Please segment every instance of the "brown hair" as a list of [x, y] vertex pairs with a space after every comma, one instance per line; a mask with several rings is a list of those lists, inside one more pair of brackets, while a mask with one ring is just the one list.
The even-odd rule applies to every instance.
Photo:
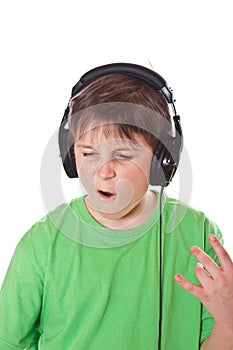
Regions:
[[[97, 79], [88, 85], [79, 92], [70, 100], [69, 123], [73, 138], [80, 138], [87, 130], [94, 130], [100, 126], [114, 124], [116, 133], [121, 137], [126, 137], [134, 141], [134, 134], [142, 134], [147, 142], [155, 150], [158, 141], [162, 133], [171, 134], [171, 118], [168, 104], [162, 93], [149, 86], [140, 79], [122, 74], [115, 73]], [[111, 133], [112, 128], [102, 128], [105, 135], [107, 130]]]

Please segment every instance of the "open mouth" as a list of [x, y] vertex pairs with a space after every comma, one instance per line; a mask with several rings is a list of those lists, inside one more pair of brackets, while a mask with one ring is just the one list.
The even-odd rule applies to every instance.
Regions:
[[116, 196], [112, 193], [107, 191], [98, 190], [98, 193], [101, 197], [102, 198], [108, 199], [113, 197]]

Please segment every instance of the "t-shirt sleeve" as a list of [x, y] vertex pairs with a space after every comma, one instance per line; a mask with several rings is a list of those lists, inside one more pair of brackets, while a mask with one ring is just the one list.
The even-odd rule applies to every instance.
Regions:
[[36, 241], [33, 237], [33, 228], [26, 233], [17, 246], [7, 271], [0, 293], [0, 350], [12, 350], [28, 348], [29, 345], [37, 342], [39, 334], [38, 330], [43, 291], [43, 285], [45, 270], [45, 260], [44, 256], [40, 254], [41, 247], [37, 247]]
[[[204, 225], [205, 234], [204, 238], [205, 240], [204, 244], [205, 248], [205, 252], [219, 265], [219, 262], [217, 256], [215, 252], [211, 246], [208, 240], [208, 235], [211, 234], [215, 234], [222, 244], [223, 244], [223, 240], [221, 232], [217, 225], [215, 224], [211, 221], [207, 219], [206, 218]], [[202, 304], [202, 313], [201, 326], [200, 343], [202, 343], [211, 333], [214, 322], [214, 320], [212, 316]]]

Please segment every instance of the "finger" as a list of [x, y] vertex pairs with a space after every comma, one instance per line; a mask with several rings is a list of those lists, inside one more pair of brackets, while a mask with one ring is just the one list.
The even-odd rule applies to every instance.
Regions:
[[203, 288], [201, 285], [197, 285], [191, 282], [186, 279], [181, 275], [179, 274], [177, 274], [174, 276], [174, 280], [183, 288], [190, 293], [194, 295], [200, 299], [202, 297], [203, 293]]
[[216, 264], [214, 260], [198, 247], [197, 246], [193, 246], [190, 250], [191, 254], [196, 257], [199, 261], [209, 273], [213, 278], [216, 278], [220, 271], [220, 269], [218, 265]]
[[208, 238], [210, 243], [217, 255], [220, 263], [223, 270], [227, 272], [228, 271], [232, 271], [232, 263], [233, 265], [231, 258], [226, 250], [222, 245], [215, 235], [211, 234]]
[[205, 288], [209, 288], [213, 281], [213, 279], [211, 275], [205, 270], [204, 269], [202, 264], [201, 263], [197, 263], [195, 267], [195, 272], [196, 276], [198, 279], [201, 285]]

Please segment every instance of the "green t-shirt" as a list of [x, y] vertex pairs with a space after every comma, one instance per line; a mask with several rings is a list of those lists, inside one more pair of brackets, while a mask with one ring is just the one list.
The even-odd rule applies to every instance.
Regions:
[[[140, 226], [130, 230], [114, 230], [103, 227], [90, 216], [81, 197], [59, 207], [31, 227], [18, 244], [6, 275], [0, 294], [0, 350], [29, 349], [56, 350], [156, 350], [158, 340], [159, 306], [159, 213], [158, 206], [148, 220]], [[197, 261], [189, 252], [191, 245], [198, 245], [214, 258], [214, 253], [207, 239], [208, 233], [215, 233], [221, 240], [221, 234], [217, 227], [206, 218], [204, 214], [188, 207], [177, 201], [164, 196], [163, 217], [163, 285], [162, 350], [198, 350], [200, 344], [211, 332], [213, 320], [198, 299], [184, 290], [174, 282], [174, 274], [180, 273], [193, 282], [198, 282], [194, 273], [194, 267]]]

